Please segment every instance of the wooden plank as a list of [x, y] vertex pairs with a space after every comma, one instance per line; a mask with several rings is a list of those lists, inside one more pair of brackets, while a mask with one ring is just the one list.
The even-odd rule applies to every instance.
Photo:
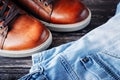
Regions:
[[[92, 13], [92, 19], [90, 24], [85, 28], [81, 30], [75, 32], [63, 33], [52, 32], [53, 36], [53, 42], [49, 48], [55, 47], [68, 42], [75, 41], [79, 39], [84, 35], [93, 29], [104, 23], [115, 14], [115, 12], [116, 6], [119, 0], [80, 0], [89, 7]], [[25, 58], [10, 58], [0, 57], [0, 80], [16, 80], [22, 76], [28, 73], [30, 68], [32, 64], [31, 57]]]

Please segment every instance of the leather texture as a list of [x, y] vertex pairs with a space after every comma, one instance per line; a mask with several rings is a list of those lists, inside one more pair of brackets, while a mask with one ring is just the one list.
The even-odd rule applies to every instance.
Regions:
[[87, 18], [89, 14], [89, 12], [85, 5], [84, 4], [79, 1], [81, 0], [50, 0], [52, 2], [50, 3], [46, 5], [46, 4], [49, 0], [15, 0], [15, 2], [28, 11], [29, 11], [36, 16], [42, 20], [45, 21], [57, 24], [69, 24], [79, 22]]
[[[25, 12], [21, 10], [20, 9], [20, 13], [6, 26], [8, 26], [8, 30], [7, 35], [4, 42], [2, 49], [7, 50], [23, 50], [30, 49], [42, 44], [42, 43], [46, 41], [49, 35], [49, 33], [47, 29], [46, 29], [42, 23], [35, 18], [30, 16]], [[7, 9], [4, 15], [8, 14], [8, 10], [10, 9]], [[10, 5], [8, 6], [11, 7], [11, 5], [15, 5], [13, 3]], [[0, 23], [1, 25], [3, 21], [0, 21]], [[0, 43], [2, 39], [3, 38], [0, 38]], [[0, 32], [2, 30], [1, 28]], [[0, 6], [2, 6], [1, 4]]]

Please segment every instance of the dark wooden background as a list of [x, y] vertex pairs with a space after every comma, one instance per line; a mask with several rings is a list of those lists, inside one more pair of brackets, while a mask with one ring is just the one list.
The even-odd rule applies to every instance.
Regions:
[[[64, 33], [52, 32], [53, 36], [53, 42], [49, 48], [49, 49], [53, 47], [58, 46], [65, 43], [69, 42], [74, 41], [80, 38], [87, 33], [93, 29], [104, 23], [110, 18], [114, 15], [116, 7], [117, 3], [118, 5], [119, 0], [80, 0], [89, 7], [92, 13], [92, 19], [90, 24], [85, 28], [81, 30], [74, 32]], [[0, 80], [16, 80], [22, 76], [28, 73], [30, 68], [32, 64], [31, 57], [23, 58], [10, 58], [0, 57]]]

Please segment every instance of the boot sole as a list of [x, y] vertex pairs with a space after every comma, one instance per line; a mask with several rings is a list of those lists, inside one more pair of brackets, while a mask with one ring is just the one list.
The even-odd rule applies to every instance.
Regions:
[[52, 35], [50, 31], [49, 30], [49, 34], [50, 34], [48, 38], [45, 42], [40, 45], [36, 47], [31, 49], [18, 51], [6, 50], [0, 50], [0, 56], [7, 57], [26, 57], [31, 56], [31, 55], [44, 50], [48, 48], [52, 42]]
[[60, 32], [69, 32], [76, 31], [80, 30], [84, 28], [90, 23], [91, 19], [91, 12], [88, 8], [89, 12], [89, 14], [87, 18], [85, 20], [72, 24], [56, 24], [48, 23], [44, 21], [41, 21], [43, 24], [47, 26], [50, 30]]

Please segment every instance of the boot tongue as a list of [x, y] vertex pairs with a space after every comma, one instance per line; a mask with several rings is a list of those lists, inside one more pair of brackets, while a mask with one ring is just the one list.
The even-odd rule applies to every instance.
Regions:
[[11, 5], [9, 6], [10, 1], [8, 0], [3, 0], [5, 1], [1, 0], [0, 1], [0, 7], [1, 5], [0, 10], [1, 8], [0, 13], [0, 48], [2, 49], [5, 39], [7, 36], [9, 26], [6, 26], [16, 17], [20, 10], [14, 5]]

